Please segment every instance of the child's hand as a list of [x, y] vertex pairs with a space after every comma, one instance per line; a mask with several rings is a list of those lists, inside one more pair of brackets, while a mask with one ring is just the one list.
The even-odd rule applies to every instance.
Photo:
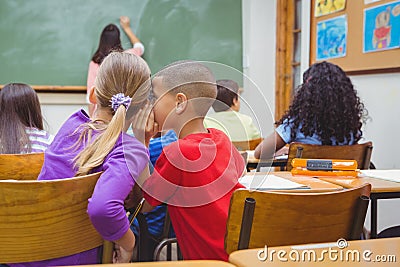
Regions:
[[128, 263], [131, 261], [133, 253], [133, 251], [127, 251], [123, 249], [123, 248], [116, 244], [115, 244], [113, 256], [113, 263]]
[[130, 28], [130, 21], [129, 17], [125, 16], [121, 16], [120, 19], [120, 23], [121, 27], [125, 29], [126, 28]]
[[149, 144], [150, 138], [156, 134], [159, 130], [158, 129], [158, 123], [154, 121], [154, 114], [152, 110], [152, 105], [146, 103], [145, 107], [140, 110], [139, 111], [134, 117], [132, 124], [132, 129], [134, 134], [136, 138], [146, 146], [150, 145]]

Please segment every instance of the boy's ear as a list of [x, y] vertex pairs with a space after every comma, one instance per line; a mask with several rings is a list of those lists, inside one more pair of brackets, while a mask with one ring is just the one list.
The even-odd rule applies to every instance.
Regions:
[[182, 93], [178, 93], [175, 100], [176, 102], [176, 109], [175, 111], [177, 115], [182, 114], [185, 110], [187, 106], [188, 100], [186, 95]]
[[97, 104], [97, 100], [95, 94], [95, 88], [96, 87], [92, 86], [89, 91], [89, 99], [90, 103], [95, 104]]
[[238, 112], [239, 112], [240, 108], [240, 101], [239, 97], [235, 98], [233, 100], [232, 106], [230, 108], [235, 111]]
[[239, 102], [239, 97], [235, 98], [233, 98], [233, 102], [232, 100], [233, 103], [233, 106], [238, 106]]

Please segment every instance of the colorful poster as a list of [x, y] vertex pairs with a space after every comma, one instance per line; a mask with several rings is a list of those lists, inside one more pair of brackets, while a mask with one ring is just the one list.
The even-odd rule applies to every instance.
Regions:
[[317, 17], [334, 13], [339, 11], [344, 10], [346, 4], [346, 0], [316, 0], [315, 3], [315, 17]]
[[390, 3], [366, 9], [364, 9], [363, 42], [363, 53], [373, 52], [397, 48], [400, 47], [400, 1], [395, 1]]
[[343, 15], [331, 19], [318, 22], [317, 26], [316, 37], [316, 61], [347, 56], [346, 55], [347, 39], [347, 15]]

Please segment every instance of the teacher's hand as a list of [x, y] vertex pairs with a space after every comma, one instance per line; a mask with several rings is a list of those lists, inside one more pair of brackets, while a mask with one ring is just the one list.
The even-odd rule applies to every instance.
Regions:
[[125, 29], [126, 28], [130, 28], [130, 21], [129, 17], [125, 16], [121, 16], [120, 19], [120, 23], [121, 27]]

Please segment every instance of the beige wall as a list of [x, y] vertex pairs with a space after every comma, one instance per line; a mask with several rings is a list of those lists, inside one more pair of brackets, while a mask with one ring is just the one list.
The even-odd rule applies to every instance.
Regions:
[[275, 12], [276, 6], [276, 0], [242, 0], [243, 20], [243, 67], [245, 79], [244, 80], [244, 92], [241, 97], [249, 104], [241, 106], [241, 112], [245, 113], [251, 116], [259, 127], [263, 136], [265, 136], [272, 132], [274, 128], [274, 123], [273, 114], [275, 106], [275, 53], [276, 41], [275, 26], [276, 16]]
[[44, 117], [47, 124], [45, 128], [52, 134], [56, 134], [56, 133], [66, 119], [73, 113], [78, 110], [82, 108], [87, 109], [85, 94], [80, 94], [72, 93], [74, 94], [54, 93], [40, 93], [38, 94], [41, 104], [42, 112]]

